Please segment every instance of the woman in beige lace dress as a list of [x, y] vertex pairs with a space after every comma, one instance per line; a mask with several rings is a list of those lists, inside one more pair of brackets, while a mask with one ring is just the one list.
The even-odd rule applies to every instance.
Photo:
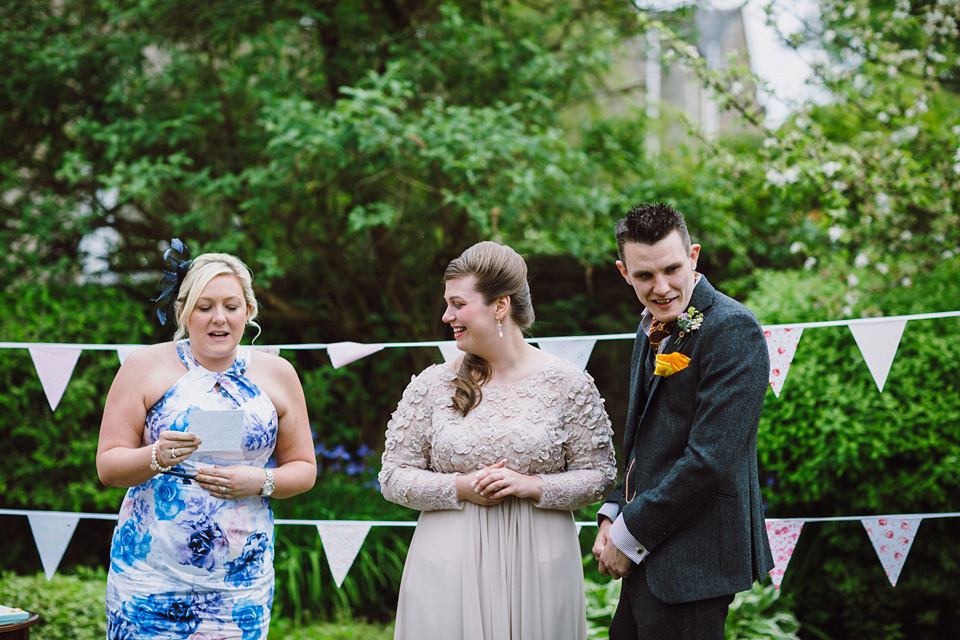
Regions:
[[431, 366], [412, 379], [388, 425], [380, 480], [384, 498], [421, 511], [404, 569], [394, 637], [399, 640], [581, 640], [587, 637], [581, 553], [572, 510], [600, 501], [616, 479], [611, 425], [591, 376], [576, 367], [528, 344], [522, 333], [534, 320], [524, 260], [509, 247], [485, 241], [467, 250], [447, 267], [444, 321], [451, 325], [458, 348], [466, 353], [453, 363]]

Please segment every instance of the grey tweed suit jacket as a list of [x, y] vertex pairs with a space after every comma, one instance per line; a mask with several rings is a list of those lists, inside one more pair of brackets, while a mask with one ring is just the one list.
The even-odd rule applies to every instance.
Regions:
[[688, 367], [668, 377], [654, 376], [651, 349], [643, 329], [638, 330], [631, 366], [631, 389], [624, 443], [625, 464], [628, 471], [605, 501], [617, 503], [630, 533], [651, 553], [644, 560], [649, 587], [654, 595], [666, 603], [692, 602], [747, 590], [774, 566], [765, 528], [756, 455], [758, 424], [769, 379], [769, 357], [763, 332], [756, 318], [746, 307], [713, 288], [702, 274], [689, 303], [704, 315], [701, 327], [685, 336], [677, 347], [677, 329], [663, 352], [681, 351], [691, 359]]

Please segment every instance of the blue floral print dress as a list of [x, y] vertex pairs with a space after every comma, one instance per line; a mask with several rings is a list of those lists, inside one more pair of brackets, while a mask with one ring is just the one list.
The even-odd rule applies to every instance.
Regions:
[[[202, 640], [267, 638], [274, 590], [274, 532], [273, 513], [268, 499], [257, 495], [238, 500], [217, 498], [190, 480], [172, 475], [158, 474], [142, 484], [129, 489], [122, 504], [112, 542], [107, 588], [107, 637], [113, 639], [176, 638]], [[275, 407], [266, 394], [245, 377], [251, 349], [239, 346], [236, 358], [228, 372], [209, 372], [194, 360], [188, 339], [177, 343], [178, 355], [188, 370], [147, 413], [142, 444], [151, 445], [164, 430], [188, 431], [193, 410], [244, 410], [242, 456], [226, 461], [196, 453], [172, 471], [191, 474], [216, 462], [265, 467], [276, 445], [278, 419]]]

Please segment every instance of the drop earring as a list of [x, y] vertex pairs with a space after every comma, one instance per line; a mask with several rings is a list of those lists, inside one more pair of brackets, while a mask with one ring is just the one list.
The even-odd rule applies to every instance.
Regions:
[[502, 329], [501, 320], [499, 316], [497, 316], [497, 323], [499, 335], [500, 338], [503, 338], [503, 334]]

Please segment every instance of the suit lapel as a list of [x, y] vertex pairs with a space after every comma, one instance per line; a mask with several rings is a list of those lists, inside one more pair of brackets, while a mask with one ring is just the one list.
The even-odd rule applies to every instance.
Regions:
[[[651, 363], [649, 342], [643, 350], [640, 366], [640, 375], [637, 382], [641, 384], [647, 384], [649, 377], [653, 378], [643, 410], [634, 424], [638, 428], [643, 421], [652, 400], [662, 380], [662, 376], [653, 376], [654, 367]], [[702, 281], [697, 284], [691, 297], [690, 304], [702, 313], [712, 305], [716, 290], [710, 285], [705, 276], [701, 275]], [[664, 354], [680, 351], [689, 350], [694, 338], [694, 334], [687, 335], [678, 348], [676, 342], [679, 331], [675, 328], [669, 339], [669, 342], [664, 349]]]

